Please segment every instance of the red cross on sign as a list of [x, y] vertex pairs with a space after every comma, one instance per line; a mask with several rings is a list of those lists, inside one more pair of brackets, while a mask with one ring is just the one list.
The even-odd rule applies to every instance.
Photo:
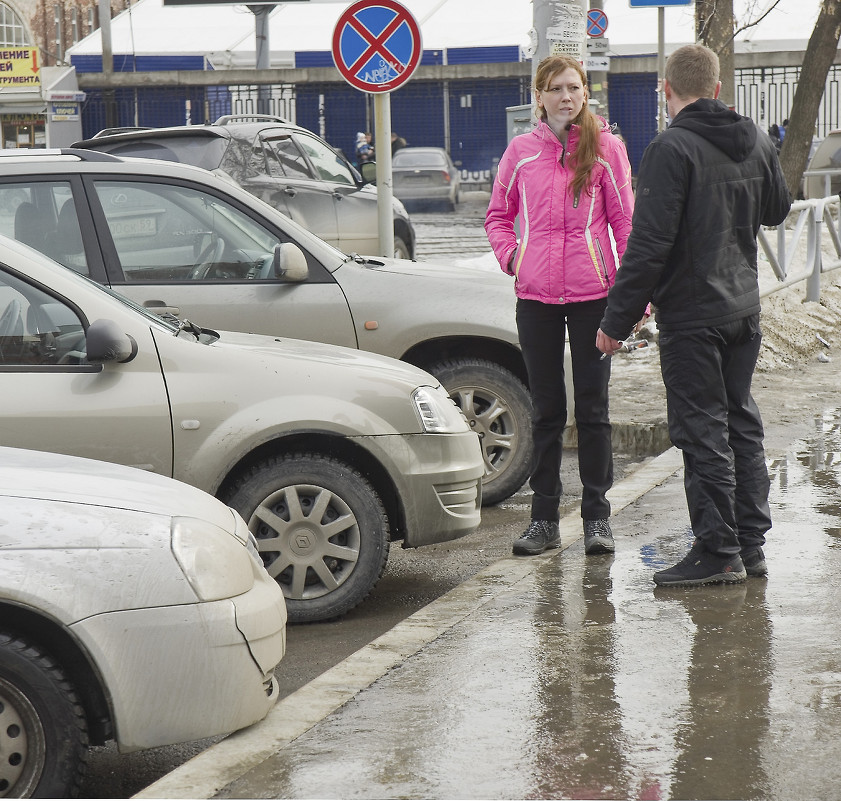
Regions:
[[371, 93], [390, 92], [405, 83], [419, 65], [422, 53], [420, 28], [411, 13], [396, 0], [357, 0], [339, 18], [333, 33], [332, 52], [334, 63], [346, 81], [356, 88]]

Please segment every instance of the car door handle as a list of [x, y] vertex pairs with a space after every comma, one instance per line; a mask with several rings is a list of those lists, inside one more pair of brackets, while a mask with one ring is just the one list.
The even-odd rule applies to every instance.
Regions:
[[143, 302], [143, 307], [156, 314], [161, 315], [168, 314], [176, 316], [180, 316], [180, 307], [174, 307], [170, 306], [161, 300], [148, 300]]
[[290, 187], [285, 187], [283, 191], [287, 196], [294, 197], [297, 193], [297, 192], [294, 188]]

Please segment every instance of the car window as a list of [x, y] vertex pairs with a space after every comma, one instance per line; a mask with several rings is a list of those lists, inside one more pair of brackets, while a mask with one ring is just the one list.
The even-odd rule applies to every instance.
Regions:
[[270, 174], [276, 176], [303, 179], [314, 179], [313, 174], [303, 154], [290, 135], [286, 134], [281, 136], [261, 137], [270, 165]]
[[394, 155], [393, 160], [393, 166], [431, 167], [442, 168], [447, 168], [447, 163], [443, 155], [435, 152], [416, 153], [405, 153], [401, 151], [397, 151]]
[[151, 158], [189, 164], [211, 170], [219, 168], [229, 140], [216, 136], [188, 136], [162, 136], [158, 139], [146, 137], [128, 141], [118, 138], [114, 141], [97, 142], [96, 149], [123, 157]]
[[314, 137], [298, 133], [296, 136], [296, 140], [308, 156], [322, 180], [349, 185], [355, 185], [355, 181], [351, 172], [344, 160], [330, 148]]
[[0, 367], [33, 366], [61, 366], [87, 364], [85, 353], [85, 331], [82, 322], [75, 311], [63, 302], [43, 291], [4, 271], [0, 271]]
[[278, 238], [260, 224], [219, 198], [194, 188], [166, 185], [152, 182], [96, 180], [94, 186], [103, 210], [126, 281], [139, 282], [251, 280], [268, 277], [271, 260]]
[[56, 261], [85, 275], [89, 274], [87, 258], [84, 250], [80, 226], [72, 196], [71, 184], [65, 181], [39, 182], [4, 183], [0, 192], [0, 232], [38, 250]]

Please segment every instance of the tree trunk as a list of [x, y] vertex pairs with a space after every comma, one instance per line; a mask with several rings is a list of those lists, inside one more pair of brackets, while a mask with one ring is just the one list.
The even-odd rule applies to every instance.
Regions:
[[714, 51], [719, 56], [720, 68], [721, 92], [719, 98], [731, 108], [735, 107], [734, 39], [733, 0], [695, 0], [695, 11], [696, 40]]
[[780, 160], [785, 179], [793, 197], [800, 196], [800, 184], [808, 159], [819, 108], [825, 89], [826, 77], [835, 57], [841, 33], [841, 0], [823, 0], [820, 13], [808, 43], [803, 62], [780, 155]]

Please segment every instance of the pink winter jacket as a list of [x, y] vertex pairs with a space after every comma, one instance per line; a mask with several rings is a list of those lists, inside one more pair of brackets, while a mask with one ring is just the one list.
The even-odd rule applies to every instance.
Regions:
[[[592, 168], [590, 186], [574, 198], [570, 188], [574, 173], [569, 156], [575, 153], [580, 129], [574, 124], [570, 130], [566, 149], [543, 121], [533, 131], [514, 137], [501, 158], [492, 191], [485, 226], [490, 243], [503, 270], [516, 276], [515, 289], [517, 297], [555, 304], [587, 301], [605, 297], [614, 282], [616, 269], [608, 228], [612, 230], [620, 260], [630, 232], [634, 201], [631, 180], [631, 169], [623, 142], [611, 133], [605, 121], [599, 116], [602, 125], [600, 145], [601, 154]], [[519, 244], [513, 222], [519, 214]], [[515, 250], [513, 263], [508, 265]]]

